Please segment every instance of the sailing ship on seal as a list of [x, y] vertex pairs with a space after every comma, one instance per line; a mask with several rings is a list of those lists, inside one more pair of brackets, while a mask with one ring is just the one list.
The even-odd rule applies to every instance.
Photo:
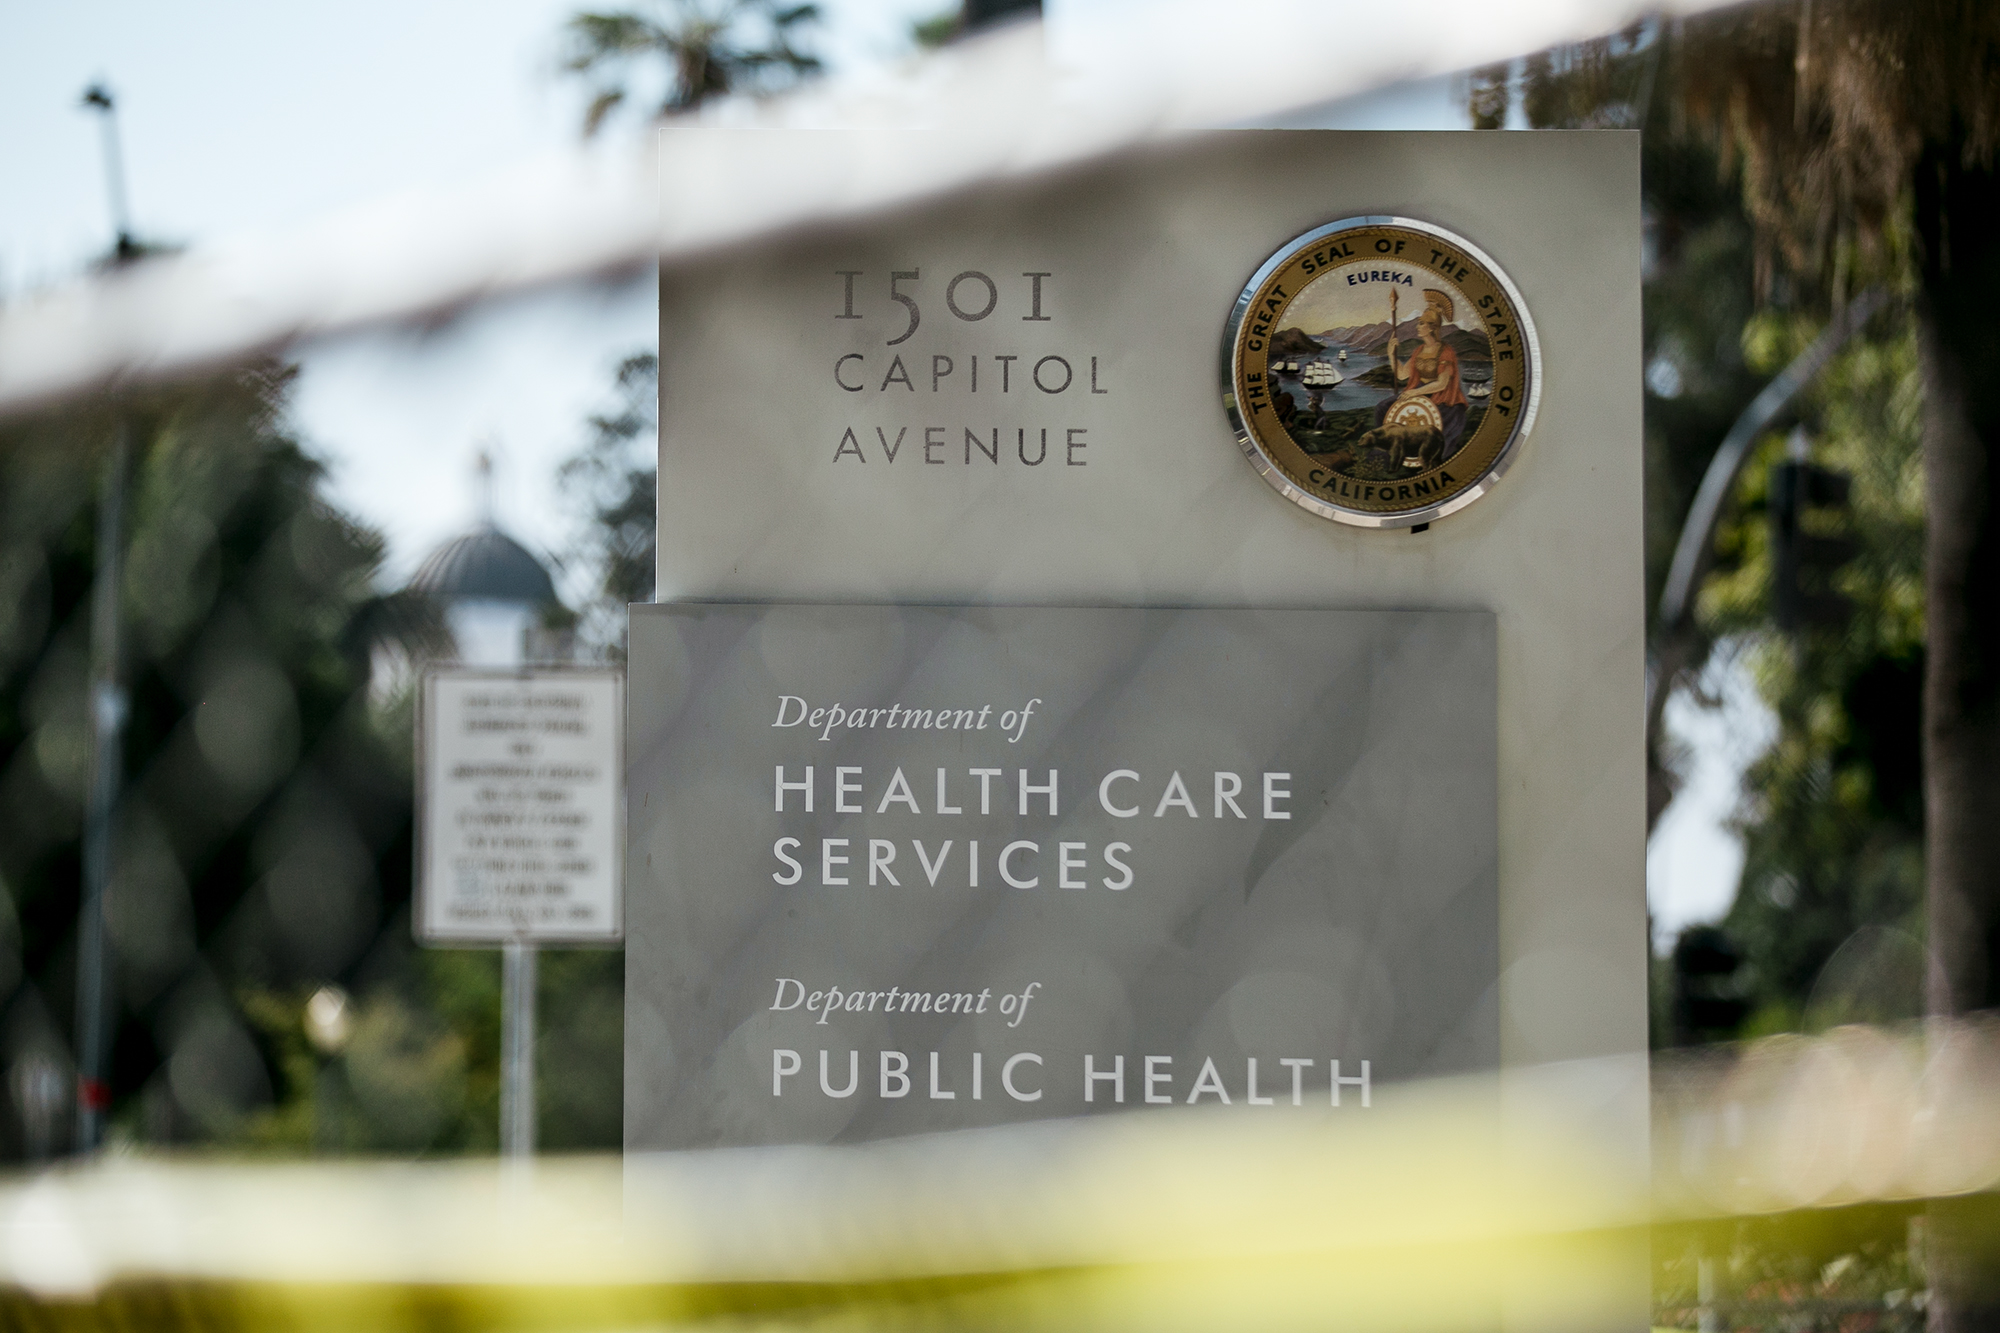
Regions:
[[1311, 411], [1317, 412], [1321, 410], [1324, 395], [1342, 383], [1345, 378], [1333, 363], [1320, 359], [1316, 359], [1306, 364], [1301, 374], [1301, 384], [1309, 391]]

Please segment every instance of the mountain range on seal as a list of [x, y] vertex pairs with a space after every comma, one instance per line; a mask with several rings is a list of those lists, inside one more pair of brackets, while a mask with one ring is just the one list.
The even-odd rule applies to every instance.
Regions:
[[[1382, 321], [1366, 325], [1325, 330], [1315, 336], [1320, 342], [1343, 345], [1351, 348], [1372, 350], [1384, 344], [1389, 336], [1389, 322]], [[1454, 348], [1463, 359], [1490, 360], [1490, 348], [1483, 334], [1462, 329], [1454, 323], [1445, 323], [1440, 332], [1441, 340]], [[1397, 329], [1399, 344], [1415, 341], [1418, 337], [1416, 318], [1399, 322]]]

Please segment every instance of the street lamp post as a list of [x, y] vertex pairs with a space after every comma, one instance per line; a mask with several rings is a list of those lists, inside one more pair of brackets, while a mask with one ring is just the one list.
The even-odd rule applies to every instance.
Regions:
[[100, 82], [92, 85], [82, 94], [81, 105], [100, 114], [108, 201], [116, 233], [113, 261], [118, 264], [138, 257], [139, 248], [131, 229], [127, 194], [125, 186], [122, 146], [118, 126], [114, 96], [106, 84]]
[[[75, 1144], [78, 1153], [89, 1154], [100, 1144], [109, 1103], [107, 1046], [108, 970], [106, 963], [104, 900], [113, 867], [115, 816], [122, 776], [122, 738], [128, 703], [121, 681], [119, 600], [122, 586], [123, 513], [132, 446], [132, 423], [124, 418], [118, 426], [100, 489], [92, 598], [89, 718], [92, 741], [83, 851], [83, 882], [79, 916], [76, 1020], [77, 1096]], [[101, 82], [84, 91], [81, 105], [101, 115], [109, 199], [116, 236], [112, 264], [128, 263], [140, 253], [129, 223], [113, 95]]]
[[131, 427], [121, 422], [103, 480], [98, 513], [91, 632], [90, 721], [92, 740], [83, 851], [84, 880], [79, 924], [76, 1052], [78, 1069], [76, 1151], [90, 1153], [101, 1141], [105, 1113], [108, 1109], [106, 1008], [108, 984], [106, 961], [104, 897], [112, 873], [114, 822], [122, 775], [122, 737], [127, 703], [120, 676], [119, 593], [122, 581], [122, 530]]

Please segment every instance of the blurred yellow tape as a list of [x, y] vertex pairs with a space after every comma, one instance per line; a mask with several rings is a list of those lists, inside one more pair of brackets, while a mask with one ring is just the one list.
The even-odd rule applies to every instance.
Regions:
[[1973, 1024], [1892, 1033], [1853, 1030], [1655, 1065], [1650, 1180], [1644, 1160], [1645, 1068], [1631, 1060], [1382, 1089], [1368, 1111], [1216, 1110], [1102, 1117], [852, 1147], [747, 1149], [627, 1159], [543, 1159], [525, 1173], [491, 1162], [258, 1165], [126, 1157], [16, 1180], [0, 1189], [0, 1326], [67, 1329], [616, 1329], [646, 1327], [1176, 1329], [1337, 1325], [1356, 1330], [1572, 1327], [1632, 1322], [1647, 1288], [1647, 1239], [1657, 1225], [1982, 1190], [2000, 1178], [2000, 1049], [1989, 1026]]

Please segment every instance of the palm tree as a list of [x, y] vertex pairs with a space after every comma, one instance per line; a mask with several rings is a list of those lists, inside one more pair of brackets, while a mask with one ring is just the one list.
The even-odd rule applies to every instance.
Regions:
[[736, 92], [770, 91], [820, 70], [821, 61], [795, 44], [799, 29], [820, 19], [818, 5], [804, 3], [781, 7], [778, 0], [675, 0], [647, 11], [578, 12], [567, 25], [572, 47], [564, 68], [598, 83], [598, 90], [585, 114], [584, 133], [590, 136], [627, 98], [626, 80], [634, 63], [664, 59], [669, 73], [668, 88], [654, 115], [661, 117], [689, 110], [712, 98]]

